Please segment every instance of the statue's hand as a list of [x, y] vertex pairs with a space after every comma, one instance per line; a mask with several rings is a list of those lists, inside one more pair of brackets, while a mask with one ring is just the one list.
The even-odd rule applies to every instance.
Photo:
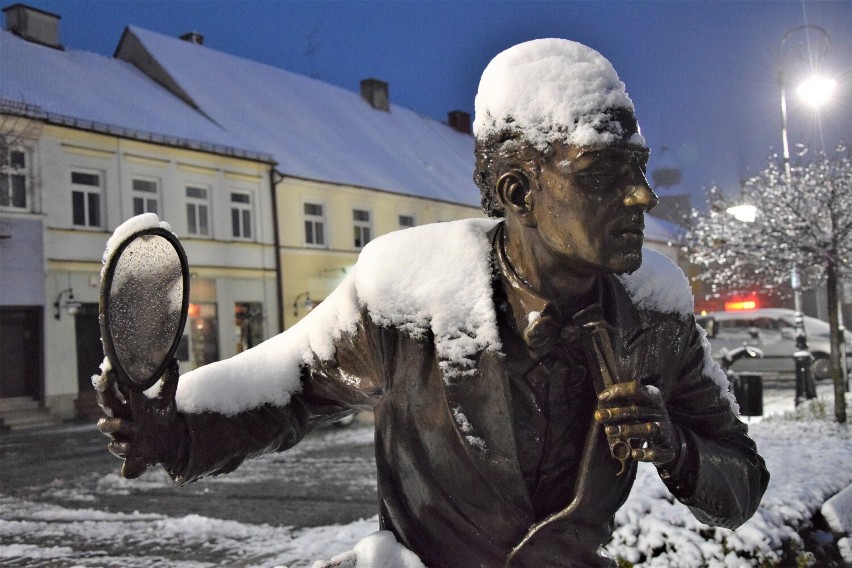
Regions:
[[163, 464], [168, 468], [177, 462], [182, 433], [181, 423], [176, 411], [175, 394], [179, 376], [178, 363], [174, 358], [163, 377], [160, 391], [156, 397], [148, 398], [144, 393], [119, 387], [113, 371], [108, 371], [101, 376], [95, 385], [99, 405], [107, 416], [98, 421], [98, 429], [111, 439], [107, 447], [112, 454], [124, 460], [122, 476], [130, 480], [138, 477], [152, 465]]
[[656, 387], [642, 385], [638, 380], [616, 384], [602, 391], [598, 397], [598, 407], [595, 412], [595, 418], [605, 426], [605, 432], [612, 446], [615, 441], [636, 440], [630, 456], [636, 460], [650, 462], [660, 467], [664, 467], [674, 462], [679, 450], [679, 439], [670, 419], [660, 392]]

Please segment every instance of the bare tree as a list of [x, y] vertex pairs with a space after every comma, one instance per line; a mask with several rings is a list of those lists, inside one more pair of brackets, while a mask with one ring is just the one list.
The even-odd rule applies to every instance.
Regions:
[[[726, 198], [717, 190], [712, 191], [709, 211], [705, 214], [694, 213], [692, 225], [687, 237], [691, 261], [700, 268], [698, 278], [713, 289], [752, 290], [761, 287], [775, 289], [785, 287], [792, 271], [796, 270], [807, 286], [826, 285], [832, 349], [830, 357], [835, 397], [835, 419], [841, 423], [846, 423], [845, 382], [841, 368], [841, 336], [839, 322], [840, 277], [849, 272], [852, 249], [852, 161], [847, 147], [840, 147], [832, 154], [818, 153], [809, 160], [805, 149], [800, 155], [798, 163], [787, 178], [780, 160], [771, 159], [764, 170], [746, 182], [741, 195]], [[727, 211], [730, 207], [743, 205], [753, 206], [754, 221], [743, 221]]]

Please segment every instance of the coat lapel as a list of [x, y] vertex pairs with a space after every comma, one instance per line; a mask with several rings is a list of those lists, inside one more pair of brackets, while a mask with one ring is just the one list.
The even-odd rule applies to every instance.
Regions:
[[481, 483], [491, 487], [493, 495], [517, 514], [529, 518], [532, 512], [532, 505], [524, 483], [518, 459], [508, 375], [504, 354], [495, 350], [487, 350], [479, 354], [475, 367], [463, 376], [450, 379], [444, 377], [444, 387], [448, 409], [454, 419], [456, 429], [467, 445], [472, 464], [477, 469]]

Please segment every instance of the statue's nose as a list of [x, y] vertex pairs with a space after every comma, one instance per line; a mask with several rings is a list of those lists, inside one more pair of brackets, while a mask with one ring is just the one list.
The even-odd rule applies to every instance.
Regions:
[[647, 212], [654, 208], [658, 202], [658, 198], [649, 185], [643, 175], [641, 181], [637, 180], [628, 186], [626, 195], [624, 200], [624, 204], [629, 207], [636, 206], [641, 206]]

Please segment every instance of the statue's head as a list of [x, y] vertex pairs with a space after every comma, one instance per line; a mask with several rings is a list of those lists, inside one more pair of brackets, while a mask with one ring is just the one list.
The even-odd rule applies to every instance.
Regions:
[[513, 217], [525, 226], [535, 227], [544, 245], [597, 273], [635, 271], [641, 261], [643, 213], [655, 205], [657, 199], [644, 178], [648, 150], [635, 117], [633, 104], [611, 64], [595, 50], [566, 39], [542, 39], [519, 44], [497, 55], [483, 72], [475, 105], [476, 168], [474, 178], [481, 191], [483, 208], [490, 217]]

